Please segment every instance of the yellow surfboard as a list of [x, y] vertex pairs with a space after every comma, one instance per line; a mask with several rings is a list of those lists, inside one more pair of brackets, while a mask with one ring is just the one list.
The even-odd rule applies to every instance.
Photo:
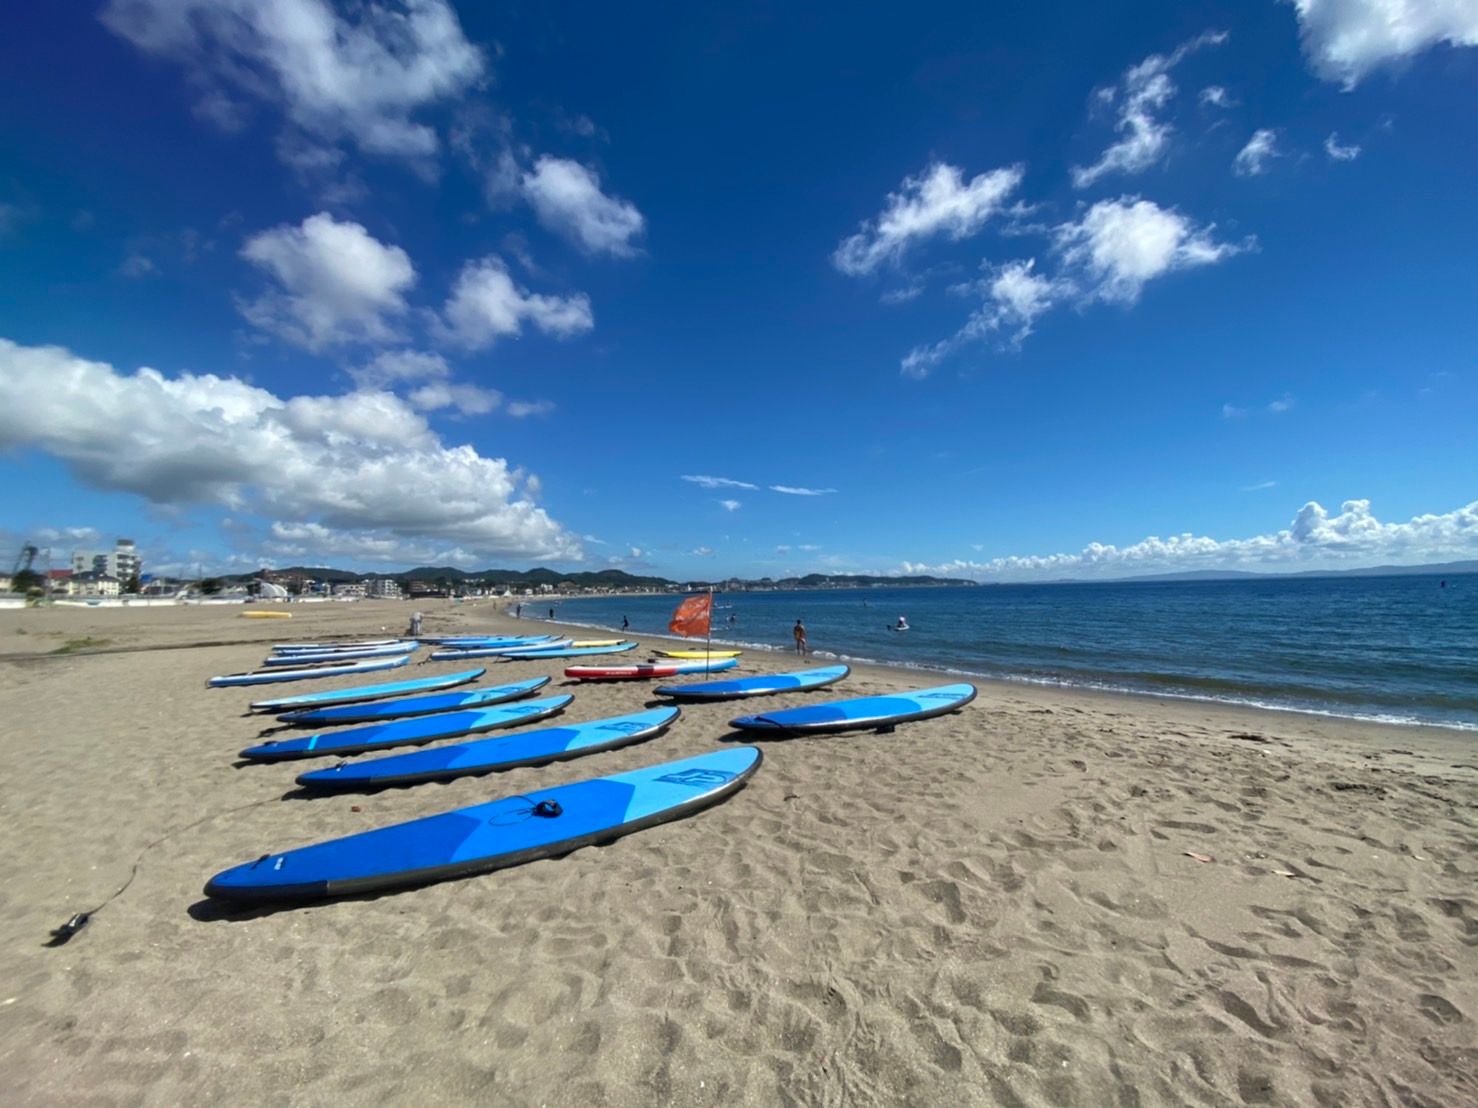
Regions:
[[240, 612], [240, 618], [271, 619], [283, 619], [292, 618], [292, 613], [288, 612], [259, 610]]
[[619, 644], [628, 640], [618, 639], [609, 639], [605, 640], [583, 640], [575, 641], [570, 644], [571, 648], [589, 648], [620, 645]]
[[706, 660], [739, 657], [743, 651], [735, 650], [724, 651], [720, 650], [709, 651], [695, 650], [680, 650], [672, 651], [661, 650], [654, 652], [660, 656], [675, 659], [694, 660]]

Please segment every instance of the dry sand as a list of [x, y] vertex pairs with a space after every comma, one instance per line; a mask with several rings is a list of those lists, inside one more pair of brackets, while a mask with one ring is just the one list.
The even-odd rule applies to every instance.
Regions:
[[[3, 1103], [569, 1104], [1478, 1105], [1478, 750], [1471, 735], [1149, 699], [989, 684], [963, 713], [876, 733], [765, 743], [765, 764], [742, 793], [701, 815], [562, 858], [418, 890], [279, 912], [223, 913], [201, 899], [207, 876], [263, 853], [510, 794], [711, 750], [736, 706], [698, 705], [654, 742], [553, 766], [362, 796], [284, 799], [303, 763], [235, 768], [234, 755], [270, 721], [242, 713], [261, 690], [206, 690], [204, 678], [257, 665], [266, 642], [403, 631], [408, 603], [295, 606], [293, 620], [249, 621], [229, 607], [0, 612], [0, 943], [0, 1078]], [[567, 721], [635, 710], [650, 697], [646, 683], [578, 687]], [[512, 627], [490, 604], [428, 607], [424, 632]], [[920, 675], [868, 667], [825, 697], [917, 686]], [[52, 927], [107, 902], [66, 946], [43, 946]], [[483, 683], [560, 670], [553, 662], [494, 665]], [[790, 656], [749, 653], [746, 671], [791, 668]], [[100, 653], [42, 654], [83, 638], [108, 641]]]

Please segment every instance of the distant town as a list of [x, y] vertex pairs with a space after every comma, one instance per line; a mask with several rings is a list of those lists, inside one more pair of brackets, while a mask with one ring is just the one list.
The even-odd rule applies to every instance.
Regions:
[[798, 577], [678, 581], [658, 576], [633, 575], [618, 569], [564, 573], [546, 568], [467, 571], [452, 567], [419, 567], [399, 573], [363, 573], [324, 567], [262, 568], [251, 573], [187, 578], [146, 573], [141, 553], [132, 539], [118, 538], [111, 550], [72, 550], [63, 566], [54, 566], [51, 552], [28, 544], [22, 548], [9, 575], [0, 573], [0, 592], [40, 602], [74, 600], [85, 602], [126, 598], [249, 600], [408, 598], [605, 594], [700, 591], [745, 592], [886, 587], [974, 586], [975, 581], [925, 576], [806, 575]]

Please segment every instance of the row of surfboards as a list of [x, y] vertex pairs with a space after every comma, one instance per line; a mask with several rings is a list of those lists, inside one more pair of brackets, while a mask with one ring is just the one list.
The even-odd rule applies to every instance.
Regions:
[[[742, 746], [633, 771], [521, 795], [260, 858], [216, 874], [205, 887], [208, 896], [237, 901], [296, 901], [400, 887], [473, 874], [563, 853], [690, 814], [736, 792], [762, 763], [758, 748]], [[530, 700], [550, 679], [538, 678], [487, 689], [452, 691], [483, 676], [485, 669], [456, 674], [260, 701], [250, 707], [292, 725], [367, 724], [358, 727], [261, 744], [241, 752], [250, 761], [274, 761], [368, 752], [391, 746], [419, 745], [536, 721], [560, 713], [573, 699], [569, 694]], [[681, 714], [679, 706], [666, 706], [627, 715], [336, 765], [298, 775], [298, 785], [313, 791], [369, 790], [554, 762], [641, 742], [663, 734]], [[894, 695], [843, 700], [733, 719], [734, 728], [782, 735], [891, 726], [959, 709], [975, 697], [973, 685], [955, 685]], [[848, 667], [835, 666], [728, 681], [658, 688], [658, 694], [676, 700], [723, 700], [823, 687], [846, 678]]]
[[[432, 662], [493, 658], [501, 660], [543, 660], [623, 653], [637, 648], [638, 642], [622, 640], [576, 640], [548, 635], [502, 638], [373, 640], [344, 643], [278, 643], [258, 670], [212, 677], [206, 683], [212, 687], [230, 687], [318, 679], [383, 671], [406, 665], [423, 642], [442, 647], [429, 654]], [[622, 677], [670, 676], [690, 672], [712, 672], [736, 667], [739, 651], [657, 651], [677, 667], [667, 672], [638, 671], [622, 672], [623, 667], [603, 667], [603, 672], [592, 672], [586, 676], [602, 680]]]

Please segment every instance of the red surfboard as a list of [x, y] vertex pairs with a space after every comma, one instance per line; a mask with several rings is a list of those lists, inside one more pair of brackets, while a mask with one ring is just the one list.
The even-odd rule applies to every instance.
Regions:
[[564, 671], [565, 677], [581, 680], [643, 679], [723, 671], [737, 666], [737, 659], [722, 659], [611, 666], [568, 666]]

